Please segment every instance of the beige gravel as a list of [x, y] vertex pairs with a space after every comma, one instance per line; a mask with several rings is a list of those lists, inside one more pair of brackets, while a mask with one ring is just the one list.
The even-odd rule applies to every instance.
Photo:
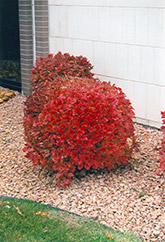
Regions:
[[155, 241], [157, 242], [165, 240], [163, 234], [165, 227], [165, 221], [163, 221], [164, 203], [163, 197], [164, 177], [156, 175], [156, 171], [159, 165], [157, 158], [157, 151], [153, 149], [160, 145], [162, 132], [155, 129], [145, 127], [135, 124], [136, 134], [140, 143], [139, 152], [136, 152], [128, 167], [109, 172], [105, 171], [93, 172], [80, 177], [74, 177], [69, 188], [65, 189], [60, 189], [56, 187], [55, 180], [55, 175], [50, 175], [46, 170], [42, 171], [39, 167], [34, 169], [31, 161], [24, 157], [24, 153], [22, 150], [24, 144], [22, 120], [23, 114], [23, 103], [26, 99], [16, 92], [16, 96], [6, 102], [0, 104], [0, 195], [29, 199], [63, 209], [86, 217], [90, 217], [108, 226], [121, 231], [128, 231], [139, 234], [144, 241]]

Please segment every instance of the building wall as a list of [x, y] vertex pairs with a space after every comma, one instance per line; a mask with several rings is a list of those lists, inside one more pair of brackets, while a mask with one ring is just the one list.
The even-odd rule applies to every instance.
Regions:
[[33, 59], [46, 56], [49, 52], [49, 43], [48, 30], [49, 32], [48, 25], [48, 0], [34, 0], [34, 10], [35, 28], [34, 26], [35, 31], [33, 31], [33, 35], [35, 43], [35, 51], [34, 49], [35, 54], [35, 58]]
[[22, 93], [28, 95], [30, 92], [30, 77], [31, 71], [33, 64], [33, 44], [32, 33], [33, 35], [32, 26], [32, 9], [31, 0], [19, 0], [19, 18], [20, 38], [20, 55], [21, 73], [22, 89]]
[[97, 0], [49, 0], [49, 53], [66, 52], [76, 55], [82, 55], [87, 57], [94, 66], [94, 73], [102, 80], [110, 81], [121, 87], [131, 101], [136, 113], [137, 121], [151, 126], [160, 127], [160, 111], [165, 109], [165, 0]]
[[24, 95], [29, 95], [31, 92], [30, 82], [30, 78], [31, 72], [37, 58], [46, 56], [49, 52], [48, 21], [48, 0], [19, 0], [19, 17], [20, 39], [20, 53], [21, 71], [22, 93]]

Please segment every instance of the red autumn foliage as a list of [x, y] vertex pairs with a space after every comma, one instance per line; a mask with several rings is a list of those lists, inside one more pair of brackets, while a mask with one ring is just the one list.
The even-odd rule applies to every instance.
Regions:
[[157, 172], [158, 176], [161, 172], [162, 170], [164, 174], [165, 172], [165, 111], [163, 112], [161, 112], [162, 122], [163, 123], [161, 127], [161, 129], [163, 133], [163, 137], [161, 143], [161, 147], [159, 152], [160, 168]]
[[50, 54], [47, 56], [43, 58], [42, 57], [37, 60], [35, 65], [32, 70], [31, 77], [31, 86], [33, 90], [39, 87], [45, 86], [46, 82], [50, 82], [59, 76], [71, 76], [84, 77], [91, 78], [93, 77], [93, 73], [91, 73], [91, 71], [93, 67], [90, 63], [85, 57], [79, 56], [76, 57], [67, 53], [63, 54], [59, 51], [56, 55]]
[[[133, 120], [134, 114], [132, 106], [121, 89], [109, 83], [91, 79], [70, 77], [69, 81], [65, 80], [59, 84], [58, 89], [56, 80], [41, 88], [25, 103], [25, 114], [24, 121], [25, 139], [26, 143], [24, 151], [27, 152], [26, 156], [32, 160], [35, 166], [40, 165], [56, 171], [57, 185], [60, 186], [62, 181], [65, 187], [69, 185], [76, 168], [80, 170], [83, 168], [88, 169], [92, 168], [96, 169], [105, 167], [110, 170], [122, 165], [126, 165], [131, 156], [135, 141]], [[28, 104], [32, 99], [32, 104], [43, 98], [42, 108], [39, 105], [35, 115], [35, 109]]]
[[[71, 77], [62, 77], [58, 76], [58, 77], [50, 82], [48, 82], [45, 86], [41, 87], [38, 89], [33, 90], [33, 92], [27, 97], [25, 103], [24, 101], [24, 132], [27, 139], [29, 131], [29, 130], [33, 125], [38, 119], [38, 115], [40, 114], [43, 109], [44, 105], [54, 96], [54, 92], [55, 92], [62, 86], [66, 86], [69, 81], [70, 83], [70, 79]], [[76, 77], [72, 77], [72, 79], [74, 79], [74, 82], [79, 82], [83, 80], [82, 78]], [[84, 79], [84, 81], [88, 81], [89, 82], [94, 83], [96, 79]], [[27, 118], [31, 121], [25, 122], [25, 121]], [[49, 93], [48, 91], [49, 89]]]

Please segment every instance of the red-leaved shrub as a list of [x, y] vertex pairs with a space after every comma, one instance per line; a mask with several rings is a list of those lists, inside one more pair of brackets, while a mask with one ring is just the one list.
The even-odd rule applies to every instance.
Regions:
[[[46, 90], [46, 86], [52, 83], [51, 87], [52, 89], [51, 93], [53, 96], [53, 90], [59, 89], [59, 86], [64, 85], [64, 82], [69, 80], [69, 76], [83, 77], [90, 78], [92, 81], [95, 80], [91, 71], [93, 67], [87, 59], [87, 58], [80, 56], [75, 57], [70, 55], [67, 53], [63, 54], [59, 51], [56, 55], [50, 54], [44, 58], [40, 58], [36, 61], [36, 65], [33, 67], [31, 75], [31, 86], [33, 91], [27, 98], [25, 102], [24, 114], [27, 119], [28, 115], [29, 122], [29, 126], [25, 121], [24, 124], [25, 135], [28, 136], [27, 134], [29, 129], [30, 121], [32, 126], [37, 119], [39, 114], [42, 110], [45, 104], [48, 100], [48, 97], [45, 91]], [[50, 90], [50, 85], [49, 88]], [[50, 92], [49, 95], [50, 97]]]
[[33, 90], [39, 87], [45, 86], [46, 83], [51, 81], [55, 79], [58, 76], [73, 76], [82, 77], [93, 78], [93, 74], [94, 75], [91, 71], [93, 67], [90, 63], [85, 57], [79, 56], [76, 57], [67, 53], [63, 54], [59, 51], [56, 55], [50, 54], [47, 56], [43, 58], [42, 57], [37, 60], [35, 65], [32, 70], [31, 77], [31, 86]]
[[160, 168], [157, 172], [158, 176], [161, 172], [162, 169], [163, 173], [165, 173], [165, 111], [163, 112], [161, 112], [162, 119], [162, 123], [163, 123], [161, 127], [161, 129], [163, 133], [163, 137], [161, 143], [161, 147], [159, 152]]
[[47, 83], [46, 85], [34, 90], [33, 91], [26, 99], [24, 103], [24, 119], [23, 117], [24, 132], [26, 139], [26, 143], [31, 142], [31, 135], [28, 131], [33, 129], [33, 124], [34, 124], [38, 121], [38, 117], [39, 115], [42, 111], [46, 103], [54, 96], [56, 91], [60, 88], [67, 85], [71, 78], [74, 79], [74, 83], [83, 81], [81, 80], [88, 82], [93, 83], [97, 80], [95, 79], [84, 79], [77, 77], [66, 77], [68, 76], [62, 77], [59, 76], [53, 80], [52, 81]]
[[65, 187], [69, 185], [76, 168], [81, 169], [83, 168], [88, 169], [92, 168], [97, 169], [106, 167], [110, 170], [122, 165], [126, 165], [131, 156], [135, 140], [133, 120], [134, 114], [132, 106], [121, 89], [109, 83], [96, 80], [92, 80], [85, 78], [80, 78], [70, 77], [69, 81], [65, 81], [56, 88], [56, 81], [46, 86], [42, 89], [43, 93], [35, 93], [35, 98], [40, 100], [41, 96], [45, 98], [42, 108], [38, 106], [37, 115], [32, 115], [33, 111], [33, 107], [26, 108], [24, 120], [25, 134], [25, 139], [26, 143], [24, 151], [27, 152], [26, 156], [32, 160], [35, 166], [40, 165], [56, 171], [57, 185], [60, 186], [62, 181]]

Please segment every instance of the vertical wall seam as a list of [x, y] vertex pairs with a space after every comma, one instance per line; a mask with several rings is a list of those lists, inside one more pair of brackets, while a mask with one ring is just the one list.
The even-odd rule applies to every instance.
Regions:
[[161, 11], [161, 47], [163, 47], [163, 32], [164, 28], [163, 23], [163, 8]]
[[32, 27], [33, 41], [33, 67], [35, 65], [36, 57], [36, 37], [35, 22], [35, 2], [36, 1], [32, 0]]
[[149, 45], [149, 31], [150, 33], [149, 27], [150, 23], [149, 22], [149, 11], [151, 10], [147, 9], [147, 45]]
[[[47, 55], [49, 51], [49, 26], [48, 5], [48, 0], [41, 0], [38, 2], [35, 0], [34, 0], [35, 4], [35, 32], [36, 50], [36, 58], [43, 57]], [[42, 53], [41, 51], [41, 47], [43, 47], [44, 45], [44, 48], [42, 48]], [[44, 28], [41, 28], [42, 27]]]

